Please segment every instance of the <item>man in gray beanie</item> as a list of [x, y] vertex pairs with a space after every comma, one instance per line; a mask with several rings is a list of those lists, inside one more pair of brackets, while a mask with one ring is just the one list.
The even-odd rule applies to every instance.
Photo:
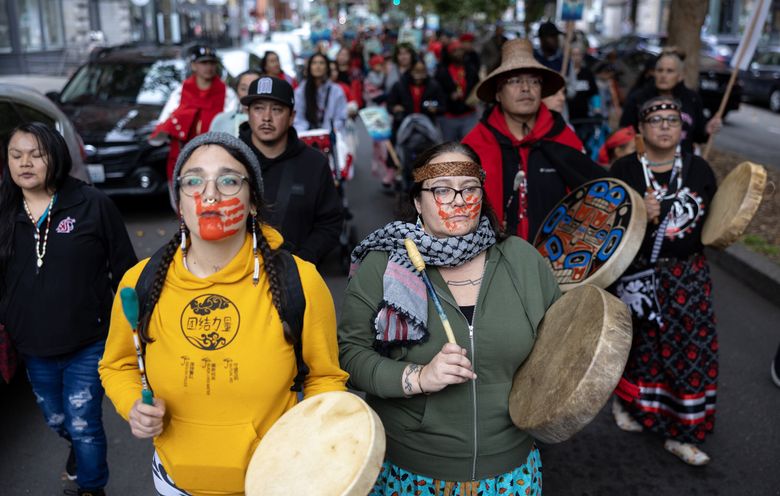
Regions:
[[248, 122], [241, 125], [238, 137], [252, 149], [260, 164], [265, 185], [267, 211], [262, 214], [267, 222], [281, 232], [290, 251], [301, 258], [317, 264], [337, 245], [343, 222], [342, 202], [336, 190], [327, 157], [299, 139], [293, 124], [295, 118], [293, 89], [287, 81], [272, 77], [262, 77], [251, 83], [247, 96], [241, 98], [241, 103], [248, 107]]

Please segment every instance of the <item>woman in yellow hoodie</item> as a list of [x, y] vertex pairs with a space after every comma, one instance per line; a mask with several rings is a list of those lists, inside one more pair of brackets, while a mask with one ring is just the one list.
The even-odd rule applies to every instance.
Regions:
[[[181, 152], [174, 171], [171, 196], [181, 220], [181, 232], [168, 243], [148, 297], [155, 308], [139, 331], [145, 346], [147, 378], [155, 396], [153, 405], [142, 404], [140, 375], [130, 329], [118, 297], [114, 303], [109, 334], [99, 372], [106, 392], [137, 438], [154, 438], [153, 478], [159, 495], [243, 494], [245, 472], [254, 449], [273, 423], [297, 402], [296, 392], [289, 390], [298, 371], [289, 326], [283, 328], [280, 314], [284, 280], [275, 250], [282, 244], [281, 234], [258, 220], [263, 198], [261, 168], [250, 148], [238, 139], [224, 133], [207, 133], [192, 140]], [[295, 258], [306, 302], [302, 336], [303, 362], [310, 368], [304, 383], [305, 397], [328, 391], [344, 391], [347, 374], [339, 368], [334, 305], [328, 289], [313, 264]], [[147, 259], [125, 273], [119, 288], [134, 287]]]

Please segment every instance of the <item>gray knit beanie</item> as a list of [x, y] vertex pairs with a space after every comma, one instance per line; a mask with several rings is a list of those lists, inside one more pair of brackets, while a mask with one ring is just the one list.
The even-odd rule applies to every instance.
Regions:
[[258, 196], [255, 201], [262, 204], [263, 198], [263, 183], [261, 167], [255, 153], [240, 139], [224, 132], [209, 132], [198, 136], [187, 143], [180, 152], [173, 170], [173, 183], [170, 192], [171, 203], [177, 213], [179, 205], [179, 195], [178, 180], [182, 167], [196, 149], [203, 145], [214, 144], [236, 152], [242, 157], [241, 161], [250, 174], [250, 184]]

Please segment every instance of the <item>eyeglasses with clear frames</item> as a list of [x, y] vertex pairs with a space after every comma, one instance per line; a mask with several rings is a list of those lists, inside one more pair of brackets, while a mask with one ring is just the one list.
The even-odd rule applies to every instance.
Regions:
[[661, 127], [664, 121], [670, 128], [674, 128], [679, 127], [682, 123], [680, 116], [676, 115], [672, 115], [665, 117], [660, 116], [656, 115], [651, 117], [644, 120], [645, 123], [649, 124], [652, 128], [657, 128]]
[[194, 174], [182, 175], [177, 178], [180, 190], [184, 194], [191, 197], [197, 194], [202, 195], [205, 191], [208, 182], [214, 181], [216, 189], [221, 195], [229, 197], [234, 196], [239, 193], [244, 183], [248, 178], [242, 175], [229, 173], [220, 175], [215, 178], [207, 178]]
[[542, 83], [542, 78], [535, 76], [516, 76], [508, 78], [504, 81], [504, 85], [512, 87], [519, 87], [524, 86], [533, 89], [537, 89], [541, 87]]
[[436, 203], [440, 205], [447, 205], [454, 202], [457, 195], [460, 195], [463, 202], [467, 205], [471, 205], [479, 203], [482, 199], [484, 190], [481, 186], [470, 186], [462, 189], [458, 189], [442, 186], [438, 186], [430, 188], [422, 188], [421, 191], [427, 191], [432, 193]]

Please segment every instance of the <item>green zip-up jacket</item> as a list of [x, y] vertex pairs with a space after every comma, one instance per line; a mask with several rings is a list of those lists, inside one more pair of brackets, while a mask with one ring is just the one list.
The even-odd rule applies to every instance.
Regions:
[[[529, 354], [534, 344], [537, 328], [545, 312], [560, 295], [560, 290], [547, 264], [531, 245], [519, 238], [512, 237], [488, 249], [484, 275], [475, 310], [472, 331], [437, 269], [430, 266], [427, 271], [452, 326], [457, 343], [467, 350], [478, 378], [463, 384], [449, 386], [436, 393], [405, 398], [401, 379], [404, 368], [411, 363], [428, 364], [446, 342], [445, 332], [432, 301], [428, 301], [428, 340], [420, 344], [394, 347], [389, 357], [382, 356], [373, 349], [375, 334], [373, 321], [383, 297], [383, 276], [388, 260], [387, 252], [371, 252], [365, 258], [347, 288], [338, 332], [341, 367], [350, 374], [350, 387], [367, 392], [367, 401], [382, 420], [387, 436], [386, 458], [404, 469], [439, 480], [454, 481], [478, 480], [506, 473], [525, 463], [533, 444], [531, 436], [515, 427], [508, 413], [508, 399], [514, 374]], [[546, 391], [528, 391], [527, 394], [546, 394]]]

